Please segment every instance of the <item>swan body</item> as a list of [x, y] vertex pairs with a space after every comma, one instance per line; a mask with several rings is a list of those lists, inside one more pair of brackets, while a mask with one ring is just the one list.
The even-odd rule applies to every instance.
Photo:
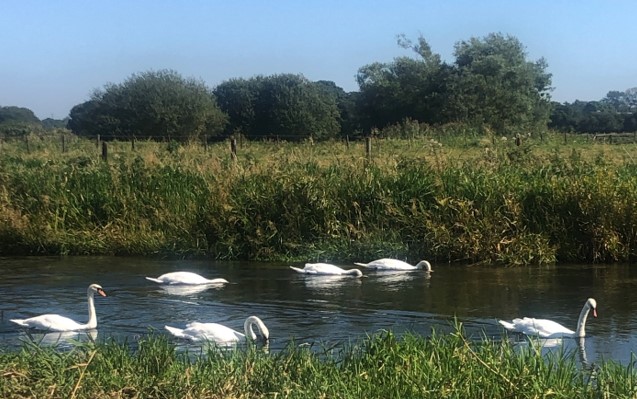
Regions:
[[223, 325], [216, 323], [208, 323], [192, 322], [186, 325], [186, 329], [181, 329], [165, 325], [165, 329], [169, 331], [174, 337], [185, 339], [196, 342], [201, 341], [210, 341], [222, 345], [235, 344], [247, 338], [252, 341], [257, 341], [257, 336], [253, 327], [256, 326], [259, 332], [266, 342], [269, 338], [269, 331], [261, 319], [255, 316], [249, 316], [244, 323], [244, 333], [232, 329]]
[[69, 318], [56, 314], [47, 314], [25, 319], [12, 319], [10, 321], [24, 327], [40, 330], [60, 332], [95, 329], [97, 326], [97, 320], [94, 303], [94, 294], [97, 293], [102, 296], [106, 297], [106, 294], [100, 285], [96, 284], [91, 284], [87, 290], [87, 294], [89, 318], [88, 322], [84, 324], [79, 323]]
[[357, 277], [361, 277], [363, 276], [362, 272], [358, 269], [352, 269], [346, 270], [334, 265], [325, 263], [306, 263], [303, 269], [298, 268], [296, 267], [290, 266], [291, 269], [300, 273], [312, 275], [351, 275]]
[[208, 279], [198, 274], [190, 272], [185, 272], [181, 271], [179, 272], [173, 272], [164, 274], [156, 278], [150, 277], [146, 277], [146, 279], [160, 284], [165, 284], [174, 285], [178, 284], [189, 285], [220, 284], [225, 284], [229, 282], [222, 278]]
[[424, 260], [418, 262], [415, 266], [408, 263], [400, 260], [387, 258], [383, 258], [367, 263], [359, 263], [355, 262], [356, 265], [366, 267], [371, 269], [380, 270], [412, 270], [423, 269], [428, 272], [432, 272], [432, 266], [428, 261]]
[[593, 310], [593, 316], [597, 317], [596, 307], [598, 306], [593, 298], [589, 298], [586, 302], [580, 313], [577, 324], [576, 331], [571, 330], [552, 320], [529, 318], [527, 317], [514, 319], [510, 322], [499, 320], [500, 324], [509, 331], [543, 338], [585, 337], [585, 324], [590, 311]]

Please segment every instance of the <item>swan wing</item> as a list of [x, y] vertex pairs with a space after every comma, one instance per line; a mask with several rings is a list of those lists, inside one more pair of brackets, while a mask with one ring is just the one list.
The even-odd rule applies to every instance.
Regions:
[[26, 319], [13, 319], [11, 321], [24, 327], [48, 331], [55, 331], [59, 332], [80, 330], [88, 328], [88, 325], [78, 323], [70, 318], [55, 314], [46, 314]]
[[220, 344], [236, 342], [245, 338], [244, 334], [223, 325], [216, 323], [207, 323], [193, 322], [188, 324], [182, 332], [183, 337], [195, 341], [213, 341]]
[[158, 281], [164, 284], [205, 284], [209, 282], [209, 280], [198, 274], [190, 272], [170, 272], [172, 273], [167, 273], [160, 276], [156, 279], [150, 281]]
[[357, 265], [380, 270], [411, 270], [416, 268], [416, 267], [405, 262], [397, 259], [384, 258], [382, 259], [375, 260], [366, 264], [354, 263]]
[[340, 275], [345, 273], [345, 270], [337, 266], [331, 264], [323, 263], [306, 263], [304, 269], [307, 273], [325, 275]]
[[542, 338], [555, 338], [559, 337], [572, 336], [574, 332], [558, 323], [547, 319], [539, 319], [524, 317], [526, 318], [519, 318], [513, 319], [511, 323], [500, 321], [500, 324], [504, 326], [507, 330], [533, 336], [538, 336]]

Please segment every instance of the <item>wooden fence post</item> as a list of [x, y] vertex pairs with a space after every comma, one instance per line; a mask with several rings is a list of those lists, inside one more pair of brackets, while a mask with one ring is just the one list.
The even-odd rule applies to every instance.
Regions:
[[97, 134], [96, 141], [96, 146], [99, 150], [100, 146], [100, 134]]
[[371, 137], [369, 136], [365, 138], [365, 140], [366, 156], [368, 160], [372, 160], [371, 159], [372, 146]]
[[62, 133], [61, 137], [62, 153], [64, 153], [66, 152], [66, 148], [65, 135], [63, 134]]
[[101, 156], [103, 161], [107, 161], [108, 153], [107, 143], [106, 142], [102, 142], [102, 152]]
[[231, 157], [233, 161], [236, 161], [237, 159], [237, 142], [235, 137], [231, 137], [230, 143], [231, 153]]
[[135, 137], [132, 137], [131, 143], [131, 147], [132, 151], [135, 151], [135, 140], [136, 142]]
[[24, 139], [26, 146], [27, 153], [30, 153], [30, 148], [28, 136], [25, 133], [24, 138]]

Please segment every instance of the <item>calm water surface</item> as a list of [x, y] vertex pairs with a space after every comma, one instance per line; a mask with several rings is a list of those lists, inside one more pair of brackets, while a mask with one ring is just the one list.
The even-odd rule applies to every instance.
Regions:
[[[153, 260], [141, 258], [103, 257], [22, 257], [0, 259], [0, 349], [17, 348], [28, 335], [8, 319], [29, 317], [44, 313], [59, 313], [82, 322], [87, 320], [86, 289], [90, 283], [101, 283], [109, 296], [95, 298], [99, 323], [97, 331], [98, 339], [110, 337], [134, 339], [152, 332], [164, 334], [164, 325], [182, 327], [190, 321], [218, 322], [241, 331], [245, 317], [256, 314], [265, 322], [271, 333], [270, 349], [276, 350], [284, 347], [290, 342], [315, 344], [322, 347], [346, 343], [382, 329], [430, 335], [432, 327], [440, 331], [451, 331], [455, 316], [464, 325], [468, 333], [474, 336], [503, 337], [503, 332], [496, 320], [525, 316], [552, 319], [573, 329], [586, 298], [593, 297], [598, 301], [598, 319], [589, 318], [583, 349], [588, 363], [610, 358], [626, 365], [637, 350], [637, 289], [637, 268], [621, 265], [587, 266], [565, 266], [542, 268], [507, 268], [463, 267], [433, 264], [435, 272], [429, 275], [421, 271], [396, 273], [364, 271], [367, 277], [360, 279], [349, 277], [308, 277], [289, 270], [289, 263], [275, 263]], [[192, 271], [210, 278], [222, 277], [231, 282], [225, 288], [198, 290], [164, 288], [146, 280], [145, 276], [157, 276], [172, 271]], [[574, 340], [565, 340], [566, 348], [576, 350], [577, 345]], [[44, 336], [45, 342], [60, 337]]]

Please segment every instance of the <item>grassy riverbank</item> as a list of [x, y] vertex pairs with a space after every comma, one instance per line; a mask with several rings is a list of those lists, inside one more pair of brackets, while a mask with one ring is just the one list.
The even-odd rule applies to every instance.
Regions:
[[126, 344], [109, 343], [82, 345], [71, 351], [63, 352], [27, 345], [19, 352], [0, 352], [0, 396], [4, 398], [317, 398], [502, 398], [531, 398], [546, 397], [569, 398], [633, 398], [637, 393], [637, 373], [632, 364], [627, 366], [606, 362], [587, 368], [580, 367], [575, 354], [557, 352], [545, 357], [532, 347], [527, 350], [516, 350], [507, 342], [470, 342], [460, 333], [428, 338], [408, 335], [399, 339], [389, 333], [382, 333], [352, 344], [345, 348], [320, 351], [291, 345], [282, 352], [270, 354], [254, 348], [247, 348], [226, 352], [212, 350], [204, 355], [195, 357], [175, 351], [174, 346], [163, 338], [151, 336], [140, 341], [137, 350], [132, 352]]
[[240, 143], [236, 161], [231, 160], [228, 143], [210, 145], [139, 142], [109, 142], [107, 161], [101, 160], [94, 141], [67, 137], [63, 154], [58, 136], [50, 140], [7, 141], [0, 148], [0, 255], [37, 254], [203, 256], [221, 259], [354, 261], [388, 256], [416, 260], [424, 258], [437, 262], [484, 263], [507, 265], [542, 264], [558, 262], [625, 262], [637, 258], [637, 146], [594, 144], [586, 139], [553, 135], [524, 137], [519, 147], [514, 140], [478, 135], [452, 126], [405, 136], [410, 139], [374, 139], [369, 160], [363, 142], [297, 143]]

